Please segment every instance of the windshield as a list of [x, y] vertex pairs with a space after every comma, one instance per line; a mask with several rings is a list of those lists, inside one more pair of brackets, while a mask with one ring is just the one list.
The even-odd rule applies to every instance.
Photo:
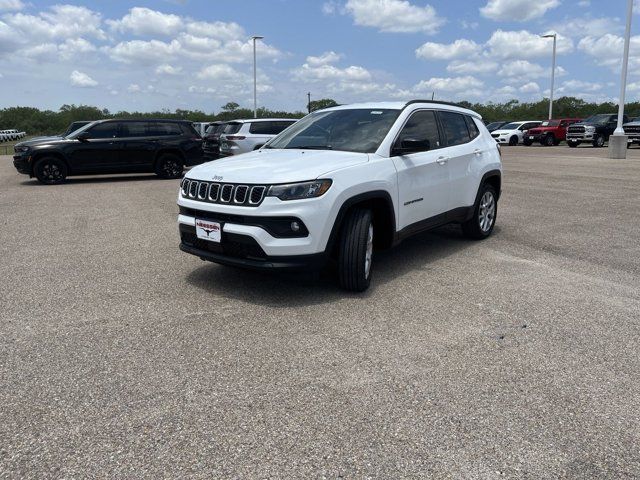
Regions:
[[583, 123], [603, 124], [608, 122], [610, 118], [610, 115], [606, 114], [597, 114], [599, 115], [594, 115], [586, 119]]
[[513, 123], [509, 123], [501, 127], [500, 130], [515, 130], [519, 128], [522, 124], [523, 123], [511, 122]]
[[542, 122], [541, 126], [546, 127], [553, 127], [561, 125], [559, 120], [552, 120], [550, 121], [546, 121]]
[[365, 153], [372, 153], [376, 151], [399, 115], [400, 110], [382, 109], [341, 109], [343, 110], [319, 111], [305, 117], [273, 139], [266, 148], [283, 149], [303, 149], [336, 150]]

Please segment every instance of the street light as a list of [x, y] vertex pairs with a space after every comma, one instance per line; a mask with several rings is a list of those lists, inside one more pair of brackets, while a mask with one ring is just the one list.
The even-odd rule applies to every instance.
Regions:
[[557, 37], [556, 33], [552, 34], [542, 35], [542, 38], [553, 38], [553, 55], [551, 77], [550, 99], [549, 106], [549, 120], [551, 120], [553, 115], [553, 110], [554, 88], [555, 79], [556, 61], [556, 55]]
[[253, 63], [254, 85], [254, 118], [257, 118], [257, 73], [256, 50], [256, 41], [265, 38], [262, 36], [252, 36], [253, 46]]
[[629, 54], [631, 25], [633, 12], [633, 0], [628, 0], [627, 9], [627, 16], [621, 76], [621, 83], [617, 127], [609, 140], [609, 157], [613, 159], [625, 159], [627, 155], [627, 138], [622, 127], [623, 121], [625, 102], [627, 75]]

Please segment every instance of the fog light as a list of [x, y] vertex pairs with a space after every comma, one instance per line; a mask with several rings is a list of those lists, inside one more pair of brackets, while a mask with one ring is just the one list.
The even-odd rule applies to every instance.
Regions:
[[298, 232], [300, 229], [300, 224], [296, 221], [292, 221], [290, 227], [293, 232]]

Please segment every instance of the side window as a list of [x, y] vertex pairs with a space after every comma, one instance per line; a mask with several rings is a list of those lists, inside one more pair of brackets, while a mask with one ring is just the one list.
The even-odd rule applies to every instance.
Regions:
[[92, 128], [88, 131], [91, 139], [103, 139], [116, 138], [118, 135], [118, 124], [114, 122], [106, 122], [97, 125]]
[[228, 123], [230, 124], [226, 124], [226, 125], [223, 132], [225, 134], [231, 135], [235, 134], [239, 132], [243, 124], [241, 123]]
[[166, 136], [181, 135], [181, 131], [178, 125], [174, 123], [164, 122], [153, 122], [149, 124], [149, 136]]
[[465, 116], [465, 118], [470, 136], [471, 140], [477, 138], [480, 134], [479, 130], [475, 122], [472, 117], [468, 116]]
[[277, 122], [271, 122], [273, 123], [272, 134], [276, 135], [280, 133], [291, 125], [296, 122], [279, 121], [275, 121]]
[[404, 141], [411, 140], [422, 144], [419, 151], [426, 151], [440, 148], [442, 145], [438, 128], [435, 112], [426, 110], [414, 113], [409, 119], [398, 136], [395, 146], [401, 148]]
[[466, 121], [464, 115], [452, 112], [441, 111], [439, 113], [444, 129], [447, 140], [447, 146], [453, 146], [463, 144], [469, 142], [471, 138], [470, 137]]
[[249, 133], [263, 135], [268, 135], [272, 134], [273, 126], [273, 122], [269, 122], [266, 121], [262, 122], [256, 122], [250, 124]]
[[125, 137], [143, 137], [147, 136], [146, 123], [140, 122], [125, 122], [120, 124], [120, 136]]

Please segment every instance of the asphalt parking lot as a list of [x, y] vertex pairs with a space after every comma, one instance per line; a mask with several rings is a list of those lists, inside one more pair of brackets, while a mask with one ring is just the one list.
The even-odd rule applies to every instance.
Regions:
[[559, 147], [504, 147], [505, 178], [495, 235], [482, 243], [468, 242], [452, 226], [410, 239], [396, 249], [376, 255], [373, 286], [365, 295], [344, 294], [331, 278], [300, 275], [276, 276], [242, 271], [203, 262], [178, 250], [175, 201], [178, 183], [149, 176], [72, 179], [64, 186], [43, 186], [15, 172], [8, 156], [0, 157], [0, 253], [0, 478], [98, 477], [326, 478], [639, 478], [640, 469], [640, 150], [631, 150], [627, 161], [608, 160], [606, 149]]

